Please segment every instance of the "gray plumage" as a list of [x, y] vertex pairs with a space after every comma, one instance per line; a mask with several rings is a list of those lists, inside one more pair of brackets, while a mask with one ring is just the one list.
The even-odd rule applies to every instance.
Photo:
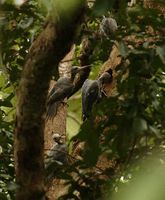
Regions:
[[53, 179], [58, 173], [61, 169], [61, 166], [67, 163], [68, 159], [68, 152], [66, 144], [59, 144], [55, 143], [48, 153], [48, 154], [45, 160], [46, 180], [47, 181], [49, 181]]
[[58, 80], [53, 87], [48, 96], [47, 105], [47, 118], [52, 118], [57, 114], [57, 110], [59, 106], [63, 101], [64, 103], [64, 99], [68, 97], [72, 91], [74, 87], [73, 82], [72, 84], [71, 78], [67, 77], [63, 77], [59, 79]]
[[92, 109], [93, 105], [101, 100], [103, 96], [106, 96], [104, 90], [104, 85], [112, 82], [113, 77], [112, 76], [112, 70], [110, 69], [106, 71], [97, 79], [99, 80], [91, 80], [87, 79], [84, 83], [82, 87], [82, 118], [84, 122], [89, 116], [92, 111]]
[[60, 104], [64, 102], [65, 99], [69, 98], [74, 88], [74, 84], [73, 82], [75, 77], [78, 72], [86, 68], [90, 67], [90, 65], [86, 66], [78, 67], [76, 66], [72, 67], [71, 72], [71, 77], [65, 77], [59, 78], [48, 95], [47, 104], [47, 119], [53, 118], [57, 114], [57, 110]]
[[117, 28], [117, 24], [116, 20], [110, 17], [104, 17], [102, 21], [101, 20], [100, 29], [100, 34], [105, 37], [109, 37], [110, 36], [116, 31], [118, 27]]
[[99, 76], [99, 82], [100, 80], [101, 84], [106, 84], [111, 83], [113, 78], [112, 74], [112, 70], [110, 69], [101, 74], [100, 78]]
[[45, 161], [45, 167], [47, 168], [54, 162], [61, 164], [66, 163], [67, 159], [67, 148], [66, 144], [54, 144], [53, 146], [48, 153], [48, 154]]
[[90, 113], [92, 110], [93, 104], [100, 100], [101, 98], [101, 86], [99, 80], [91, 80], [87, 79], [84, 83], [82, 87], [82, 115], [83, 121], [87, 118], [89, 117]]
[[53, 87], [49, 94], [47, 102], [49, 104], [59, 101], [60, 101], [65, 98], [67, 97], [70, 92], [71, 90], [72, 92], [73, 84], [70, 78], [68, 77], [62, 77], [61, 79], [60, 77]]

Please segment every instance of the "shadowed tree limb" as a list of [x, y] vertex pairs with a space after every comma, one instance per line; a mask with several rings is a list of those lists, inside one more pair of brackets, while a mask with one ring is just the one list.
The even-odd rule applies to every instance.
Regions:
[[[63, 143], [61, 144], [66, 144], [66, 122], [67, 108], [67, 104], [65, 103], [61, 104], [60, 103], [56, 116], [51, 119], [47, 120], [46, 119], [45, 130], [45, 142], [44, 140], [45, 149], [52, 149], [52, 148], [55, 144], [53, 139], [53, 135], [56, 134], [58, 134], [63, 138], [61, 142]], [[57, 171], [57, 174], [55, 173], [54, 177], [53, 177], [48, 181], [47, 181], [45, 185], [47, 188], [46, 197], [47, 195], [48, 199], [53, 199], [51, 200], [57, 199], [61, 196], [65, 194], [68, 190], [68, 186], [65, 185], [66, 182], [64, 180], [57, 178], [57, 175], [60, 169], [54, 169], [55, 171], [53, 172]], [[74, 55], [75, 47], [74, 44], [71, 50], [63, 59], [60, 63], [59, 66], [59, 71], [60, 77], [66, 77], [66, 76], [70, 77], [70, 72], [72, 64], [72, 62]], [[55, 82], [52, 81], [52, 86], [50, 87], [51, 89], [53, 85], [54, 87]], [[64, 61], [68, 60], [67, 61], [67, 62]]]
[[54, 19], [50, 18], [45, 27], [45, 28], [36, 40], [32, 45], [27, 56], [19, 85], [17, 96], [17, 109], [16, 113], [17, 117], [14, 142], [15, 150], [14, 148], [15, 161], [16, 179], [19, 186], [16, 192], [16, 199], [19, 200], [36, 200], [45, 199], [44, 182], [43, 172], [44, 166], [43, 158], [44, 140], [44, 119], [45, 105], [49, 83], [54, 66], [57, 67], [60, 61], [70, 49], [74, 40], [76, 29], [83, 17], [85, 6], [85, 1], [82, 0], [74, 10], [70, 13], [71, 17], [67, 18], [59, 15], [58, 18]]

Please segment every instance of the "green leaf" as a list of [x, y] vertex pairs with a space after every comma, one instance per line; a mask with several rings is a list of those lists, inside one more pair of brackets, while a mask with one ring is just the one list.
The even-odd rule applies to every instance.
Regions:
[[18, 189], [19, 186], [15, 183], [14, 182], [10, 182], [10, 184], [9, 182], [7, 186], [8, 190], [12, 191], [16, 191], [14, 190]]
[[147, 130], [148, 128], [148, 126], [146, 120], [142, 118], [135, 118], [133, 121], [133, 132], [138, 133], [142, 133], [142, 132]]
[[8, 200], [7, 195], [4, 193], [0, 192], [0, 199], [3, 200]]
[[0, 106], [9, 107], [13, 107], [12, 103], [11, 102], [11, 101], [14, 96], [14, 95], [12, 92], [9, 96], [8, 94], [8, 97], [4, 99], [3, 98], [3, 102], [1, 99], [0, 104]]
[[27, 28], [32, 24], [34, 19], [32, 18], [34, 17], [29, 17], [31, 18], [26, 18], [20, 21], [18, 25], [18, 27], [23, 28], [21, 29], [26, 29]]
[[156, 50], [157, 56], [158, 54], [160, 58], [165, 65], [165, 45], [162, 46], [157, 46]]
[[93, 11], [93, 15], [97, 16], [101, 16], [107, 12], [108, 10], [112, 9], [112, 7], [115, 1], [113, 0], [109, 1], [111, 0], [96, 0], [96, 2], [94, 4]]
[[122, 42], [120, 42], [118, 47], [121, 55], [124, 59], [125, 58], [129, 55], [129, 50], [127, 46], [128, 45], [126, 45]]
[[6, 80], [6, 78], [2, 72], [1, 70], [0, 73], [0, 88], [4, 87]]
[[161, 138], [160, 132], [157, 128], [153, 126], [149, 126], [149, 130], [153, 133], [154, 133], [157, 138]]

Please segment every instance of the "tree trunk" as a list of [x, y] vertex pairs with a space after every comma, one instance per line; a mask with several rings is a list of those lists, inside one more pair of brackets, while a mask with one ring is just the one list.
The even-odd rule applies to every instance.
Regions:
[[[56, 133], [62, 136], [62, 143], [66, 144], [66, 124], [67, 108], [67, 104], [61, 104], [59, 108], [58, 109], [57, 114], [52, 120], [52, 118], [46, 121], [45, 128], [45, 133], [44, 131], [45, 137], [45, 148], [46, 152], [51, 149], [51, 148], [54, 144], [53, 137], [51, 136]], [[66, 193], [68, 188], [65, 184], [65, 181], [63, 180], [57, 179], [55, 176], [52, 181], [51, 179], [46, 185], [47, 189], [47, 194], [48, 199], [53, 200], [58, 199], [58, 198]], [[74, 46], [71, 51], [67, 54], [63, 60], [63, 62], [59, 64], [59, 71], [60, 77], [66, 76], [70, 76], [70, 70], [72, 65], [72, 61], [65, 62], [65, 61], [74, 59], [73, 58], [75, 49]], [[53, 81], [49, 89], [51, 89], [54, 84], [54, 82]]]
[[19, 186], [16, 192], [16, 200], [38, 200], [45, 199], [44, 176], [44, 150], [44, 119], [45, 105], [49, 83], [54, 66], [57, 66], [60, 61], [70, 49], [73, 42], [77, 26], [81, 21], [83, 16], [85, 5], [84, 1], [82, 0], [78, 7], [70, 13], [67, 13], [73, 17], [67, 18], [63, 16], [58, 16], [58, 19], [50, 19], [45, 28], [40, 35], [32, 45], [27, 56], [21, 78], [17, 94], [17, 108], [16, 114], [17, 118], [16, 122], [14, 142], [15, 169], [16, 173], [16, 180]]

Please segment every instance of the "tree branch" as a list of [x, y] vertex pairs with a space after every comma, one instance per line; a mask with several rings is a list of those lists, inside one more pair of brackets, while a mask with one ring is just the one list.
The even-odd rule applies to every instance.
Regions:
[[16, 199], [19, 200], [35, 200], [44, 199], [44, 179], [43, 175], [44, 163], [43, 161], [44, 155], [43, 151], [44, 147], [44, 119], [45, 105], [49, 83], [54, 66], [57, 67], [60, 61], [70, 49], [74, 40], [76, 29], [83, 17], [85, 6], [85, 1], [82, 0], [78, 7], [71, 13], [68, 14], [72, 16], [68, 18], [59, 15], [58, 18], [54, 19], [50, 18], [44, 29], [40, 35], [32, 45], [27, 56], [21, 78], [17, 96], [17, 121], [16, 123], [14, 144], [15, 148], [14, 152], [15, 158], [16, 179], [19, 187], [16, 193]]

